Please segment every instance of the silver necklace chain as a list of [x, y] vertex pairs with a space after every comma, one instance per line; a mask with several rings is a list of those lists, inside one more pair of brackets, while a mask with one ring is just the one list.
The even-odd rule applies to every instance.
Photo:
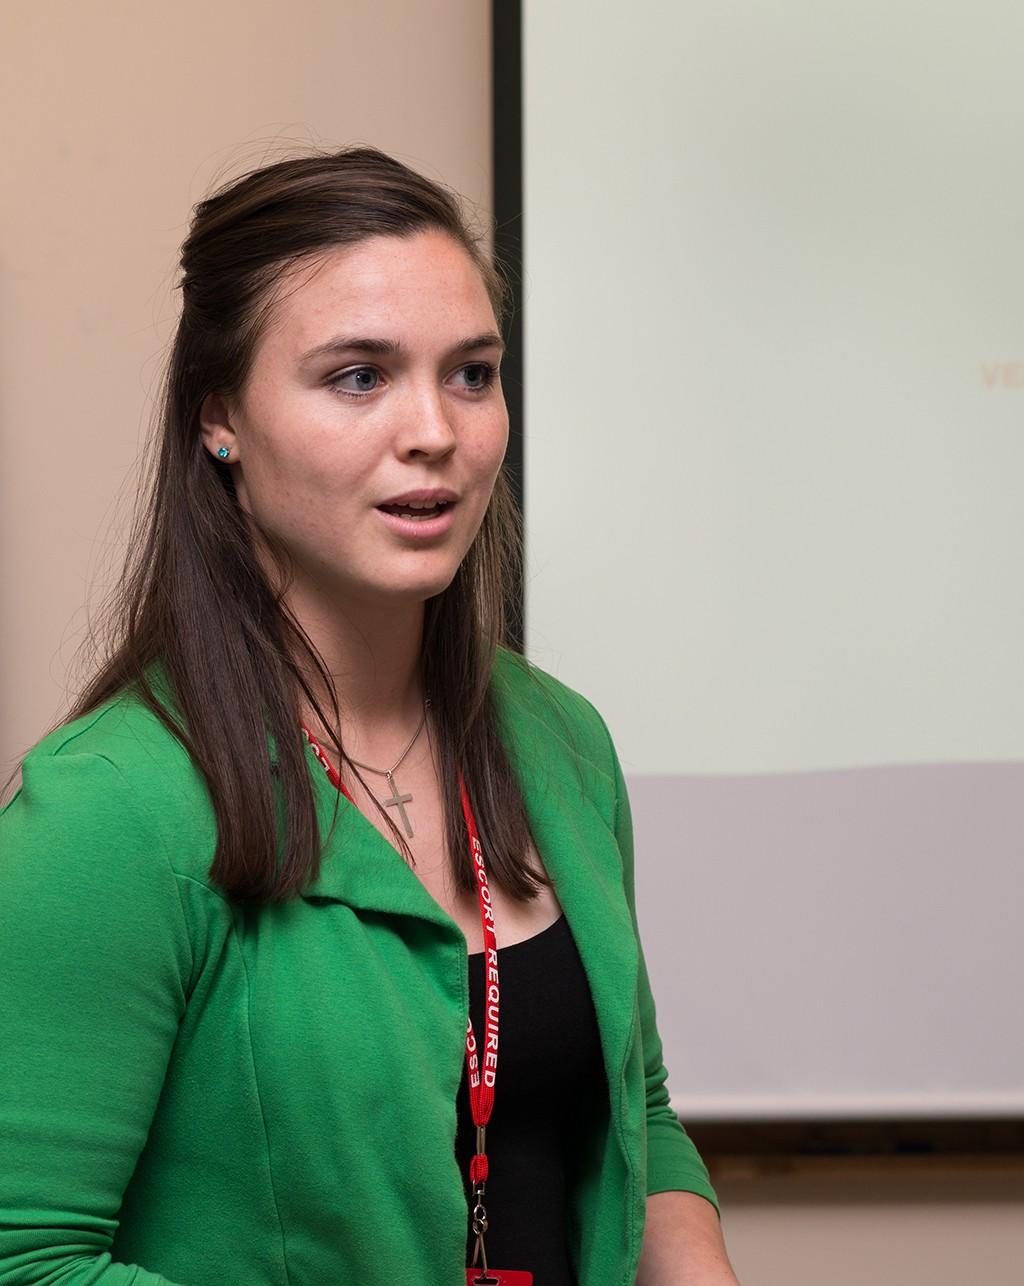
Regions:
[[412, 801], [413, 796], [409, 793], [402, 794], [396, 785], [393, 775], [408, 754], [424, 726], [430, 701], [428, 696], [424, 701], [424, 711], [420, 722], [412, 738], [394, 765], [389, 769], [380, 769], [356, 760], [347, 754], [345, 756], [352, 764], [386, 778], [391, 792], [391, 797], [382, 801], [385, 806], [397, 807], [409, 838], [415, 835], [404, 805]]

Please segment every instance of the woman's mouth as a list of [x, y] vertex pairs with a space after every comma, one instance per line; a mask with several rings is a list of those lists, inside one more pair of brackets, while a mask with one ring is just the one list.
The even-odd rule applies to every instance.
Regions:
[[440, 502], [429, 508], [407, 504], [392, 504], [377, 506], [384, 512], [394, 514], [398, 516], [420, 520], [437, 516], [451, 506], [455, 502]]
[[423, 539], [440, 535], [448, 531], [453, 522], [453, 512], [457, 502], [449, 501], [425, 507], [407, 503], [382, 505], [375, 507], [388, 527], [398, 535], [415, 539]]

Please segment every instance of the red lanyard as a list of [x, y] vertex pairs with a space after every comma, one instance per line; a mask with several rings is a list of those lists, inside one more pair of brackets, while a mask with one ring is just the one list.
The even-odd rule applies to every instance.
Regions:
[[[477, 1202], [474, 1212], [474, 1231], [479, 1223], [486, 1228], [486, 1217], [479, 1201], [488, 1172], [484, 1130], [493, 1108], [497, 1064], [499, 999], [498, 952], [494, 926], [494, 919], [482, 850], [467, 792], [460, 771], [459, 780], [461, 800], [476, 878], [485, 947], [486, 982], [484, 1071], [481, 1078], [477, 1046], [470, 1016], [467, 1025], [466, 1048], [469, 1094], [473, 1121], [477, 1128], [477, 1151], [470, 1162], [470, 1179]], [[354, 804], [354, 800], [321, 747], [303, 724], [302, 731], [331, 782]]]

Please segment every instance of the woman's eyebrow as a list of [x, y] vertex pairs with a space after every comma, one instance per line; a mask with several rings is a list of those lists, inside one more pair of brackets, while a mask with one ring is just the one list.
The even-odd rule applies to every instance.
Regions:
[[[401, 355], [403, 351], [399, 342], [387, 339], [339, 335], [305, 352], [300, 359], [300, 364], [304, 365], [323, 356], [338, 354], [342, 352], [354, 352], [381, 355]], [[495, 332], [486, 333], [462, 340], [451, 348], [446, 357], [483, 348], [497, 347], [503, 354], [506, 346], [501, 336]]]

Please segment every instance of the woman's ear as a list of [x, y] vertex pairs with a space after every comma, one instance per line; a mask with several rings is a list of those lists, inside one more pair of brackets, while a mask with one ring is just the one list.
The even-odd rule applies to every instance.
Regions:
[[207, 450], [218, 459], [230, 459], [235, 464], [238, 460], [238, 440], [231, 421], [231, 411], [225, 398], [219, 393], [208, 393], [203, 402], [199, 414], [201, 438]]

